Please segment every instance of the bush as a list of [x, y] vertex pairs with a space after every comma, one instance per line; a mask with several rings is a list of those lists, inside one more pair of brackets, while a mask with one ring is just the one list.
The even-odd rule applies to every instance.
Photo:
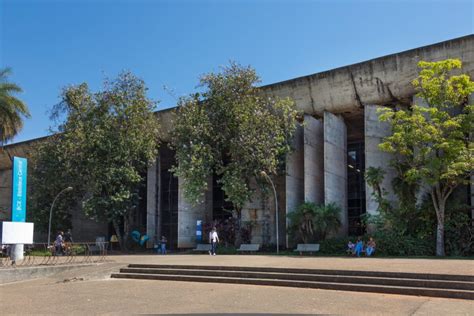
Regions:
[[355, 237], [344, 237], [340, 238], [332, 238], [324, 240], [320, 242], [320, 249], [319, 253], [323, 254], [332, 255], [341, 255], [346, 254], [347, 245], [349, 240], [353, 241], [353, 242], [358, 239]]
[[429, 238], [423, 239], [418, 237], [398, 235], [394, 233], [386, 232], [376, 232], [373, 236], [377, 244], [376, 254], [387, 256], [431, 256], [435, 255], [435, 243], [434, 238]]
[[[366, 243], [370, 237], [373, 237], [377, 245], [375, 255], [388, 256], [431, 256], [435, 254], [435, 244], [433, 239], [423, 239], [407, 236], [399, 236], [392, 233], [379, 232], [373, 235], [366, 235], [361, 239]], [[343, 237], [341, 238], [332, 238], [324, 240], [320, 242], [320, 253], [327, 255], [342, 255], [346, 254], [347, 246], [349, 240], [353, 242], [357, 241], [357, 237]]]
[[314, 242], [317, 240], [324, 240], [329, 233], [336, 230], [340, 225], [339, 215], [341, 211], [340, 207], [333, 203], [318, 205], [311, 202], [305, 202], [299, 206], [296, 210], [287, 215], [290, 221], [289, 231], [290, 237], [295, 243], [303, 242], [304, 243], [309, 243]]

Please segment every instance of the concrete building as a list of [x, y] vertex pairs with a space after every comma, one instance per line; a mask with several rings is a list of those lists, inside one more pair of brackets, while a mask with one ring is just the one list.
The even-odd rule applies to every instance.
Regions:
[[[304, 112], [304, 123], [299, 127], [294, 140], [295, 151], [287, 158], [285, 175], [273, 178], [277, 189], [279, 211], [280, 243], [289, 246], [286, 215], [304, 201], [320, 203], [336, 202], [342, 209], [340, 235], [359, 234], [363, 231], [359, 217], [366, 212], [373, 214], [377, 212], [377, 204], [364, 180], [364, 171], [371, 166], [384, 168], [387, 173], [384, 184], [387, 189], [394, 174], [389, 165], [390, 156], [378, 150], [378, 144], [390, 131], [390, 127], [378, 121], [376, 110], [380, 107], [408, 106], [414, 102], [414, 92], [411, 82], [418, 74], [417, 64], [419, 60], [434, 61], [457, 57], [463, 61], [463, 71], [474, 78], [474, 35], [459, 38], [330, 70], [261, 87], [264, 94], [292, 98], [296, 103], [298, 109]], [[146, 207], [142, 207], [141, 214], [137, 214], [137, 221], [150, 236], [167, 236], [172, 248], [187, 248], [195, 246], [196, 220], [207, 222], [227, 216], [223, 209], [229, 207], [215, 177], [209, 179], [209, 186], [204, 203], [196, 207], [191, 206], [183, 197], [181, 182], [170, 173], [169, 168], [175, 163], [173, 151], [166, 145], [168, 132], [173, 128], [173, 110], [165, 110], [157, 113], [163, 129], [164, 140], [155, 163], [148, 169], [147, 178]], [[264, 196], [258, 191], [254, 198], [243, 208], [242, 219], [252, 223], [252, 242], [266, 244], [276, 243], [274, 196]], [[8, 146], [0, 154], [0, 211], [3, 220], [9, 217], [9, 182], [11, 172], [7, 152], [27, 156], [32, 141]], [[94, 231], [99, 227], [91, 227], [90, 235], [107, 233]], [[466, 199], [471, 199], [474, 186], [470, 185], [471, 198], [466, 193]], [[80, 233], [78, 228], [73, 227], [76, 236]], [[392, 193], [388, 198], [395, 199]]]

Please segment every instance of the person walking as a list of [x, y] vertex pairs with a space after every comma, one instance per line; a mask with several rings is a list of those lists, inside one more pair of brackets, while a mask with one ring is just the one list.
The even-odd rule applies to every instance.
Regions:
[[216, 253], [217, 243], [219, 242], [219, 238], [216, 229], [216, 227], [213, 227], [213, 228], [209, 235], [209, 239], [211, 244], [211, 249], [209, 252], [210, 255], [214, 255], [215, 257]]
[[57, 236], [55, 240], [55, 255], [62, 255], [63, 253], [64, 242], [63, 239], [63, 232], [61, 231], [59, 231]]

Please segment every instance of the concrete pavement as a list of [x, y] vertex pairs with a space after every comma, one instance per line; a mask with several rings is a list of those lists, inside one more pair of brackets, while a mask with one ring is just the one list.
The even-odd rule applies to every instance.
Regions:
[[244, 256], [174, 255], [163, 256], [149, 255], [141, 256], [111, 256], [113, 262], [62, 272], [46, 278], [0, 285], [0, 311], [1, 315], [18, 314], [76, 314], [109, 315], [195, 313], [269, 313], [314, 314], [377, 315], [385, 314], [402, 315], [474, 315], [474, 301], [381, 294], [281, 287], [164, 281], [131, 280], [109, 279], [110, 273], [129, 263], [200, 264], [266, 266], [301, 268], [342, 269], [441, 273], [460, 274], [473, 273], [474, 261], [469, 260], [345, 258], [308, 257]]

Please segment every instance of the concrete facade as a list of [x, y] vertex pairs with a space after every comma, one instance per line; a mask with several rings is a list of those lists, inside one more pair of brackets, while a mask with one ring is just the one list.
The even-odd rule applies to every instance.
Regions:
[[[385, 172], [384, 179], [380, 186], [387, 192], [386, 198], [390, 201], [394, 201], [396, 198], [391, 188], [391, 184], [395, 176], [395, 170], [390, 166], [390, 162], [393, 158], [391, 154], [379, 150], [378, 146], [382, 141], [383, 137], [389, 136], [391, 130], [389, 124], [385, 122], [380, 122], [378, 118], [379, 115], [377, 111], [383, 107], [374, 105], [366, 105], [364, 108], [365, 149], [365, 166], [366, 170], [371, 167], [383, 169]], [[373, 194], [373, 190], [370, 186], [366, 185], [366, 211], [368, 214], [375, 215], [378, 213], [378, 205]]]
[[341, 226], [339, 235], [347, 235], [348, 229], [347, 206], [347, 133], [345, 122], [343, 118], [335, 115], [329, 112], [324, 112], [324, 203], [334, 203], [341, 208], [340, 218]]
[[[293, 144], [294, 151], [288, 155], [286, 162], [285, 192], [285, 199], [286, 205], [285, 210], [285, 215], [296, 210], [299, 205], [304, 202], [305, 185], [304, 176], [304, 129], [302, 126], [298, 126], [294, 137]], [[289, 246], [289, 235], [285, 234], [285, 244]], [[286, 226], [289, 226], [289, 221], [286, 217]]]
[[179, 211], [178, 216], [178, 248], [191, 248], [195, 246], [196, 242], [196, 226], [197, 220], [201, 220], [205, 222], [210, 222], [212, 219], [212, 179], [208, 179], [208, 189], [204, 194], [204, 200], [201, 204], [194, 206], [185, 199], [182, 185], [183, 181], [183, 178], [178, 178], [178, 187], [179, 191], [178, 196], [178, 207]]
[[316, 203], [317, 204], [324, 203], [324, 148], [323, 125], [322, 121], [306, 114], [304, 117], [304, 200], [310, 202]]
[[[417, 61], [435, 61], [456, 57], [463, 61], [463, 72], [474, 78], [474, 35], [463, 37], [382, 57], [367, 61], [261, 87], [262, 94], [292, 98], [303, 115], [303, 124], [299, 126], [294, 139], [294, 152], [287, 157], [285, 175], [272, 178], [277, 188], [280, 235], [280, 245], [291, 246], [286, 229], [289, 225], [286, 215], [295, 210], [304, 200], [319, 203], [334, 202], [342, 207], [341, 220], [343, 224], [339, 234], [344, 236], [348, 231], [348, 199], [351, 193], [348, 186], [347, 146], [356, 143], [365, 155], [365, 167], [381, 167], [387, 172], [383, 185], [388, 192], [388, 198], [394, 200], [394, 196], [390, 189], [394, 173], [389, 164], [391, 156], [378, 150], [378, 145], [390, 132], [390, 127], [378, 121], [377, 108], [381, 107], [408, 106], [412, 104], [414, 92], [411, 82], [418, 74]], [[177, 248], [190, 248], [195, 246], [196, 220], [213, 221], [213, 200], [212, 181], [210, 180], [204, 203], [195, 207], [184, 200], [181, 178], [178, 182]], [[264, 195], [257, 190], [255, 196], [242, 210], [242, 220], [252, 222], [252, 242], [266, 244], [275, 243], [275, 200], [272, 193]], [[159, 156], [156, 163], [147, 171], [146, 230], [150, 237], [160, 236], [163, 224], [160, 198], [166, 186], [171, 187], [171, 179], [165, 184], [160, 183], [162, 171]], [[9, 156], [15, 155], [28, 157], [28, 149], [33, 142], [6, 146], [6, 151], [0, 150], [0, 220], [10, 218], [9, 209], [11, 168]], [[162, 129], [161, 137], [166, 143], [173, 128], [174, 111], [165, 110], [156, 113]], [[365, 185], [365, 210], [372, 215], [377, 213], [377, 204], [373, 199], [371, 189]], [[474, 176], [471, 176], [471, 201], [474, 206]], [[103, 226], [97, 225], [97, 235], [103, 235], [99, 231]], [[81, 226], [80, 220], [86, 220], [81, 217], [74, 225]], [[471, 213], [474, 219], [474, 208]]]

